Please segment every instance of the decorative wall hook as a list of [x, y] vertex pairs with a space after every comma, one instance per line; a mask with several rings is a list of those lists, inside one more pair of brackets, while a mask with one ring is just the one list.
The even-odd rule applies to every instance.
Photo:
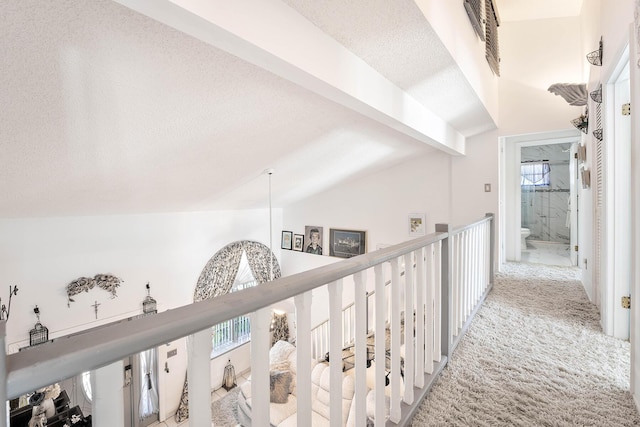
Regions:
[[590, 95], [591, 99], [595, 102], [600, 103], [602, 103], [602, 85], [600, 84], [597, 89], [591, 92]]
[[12, 296], [17, 294], [18, 289], [17, 286], [13, 286], [9, 286], [10, 291], [9, 296], [9, 301], [8, 306], [5, 306], [2, 302], [1, 297], [0, 300], [0, 320], [6, 320], [8, 321], [10, 313], [10, 311]]
[[595, 51], [591, 52], [586, 56], [589, 63], [596, 66], [602, 66], [603, 46], [602, 36], [599, 43], [599, 49]]

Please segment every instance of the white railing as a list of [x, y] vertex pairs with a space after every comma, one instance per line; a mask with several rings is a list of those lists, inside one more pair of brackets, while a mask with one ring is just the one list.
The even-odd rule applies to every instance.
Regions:
[[[252, 425], [269, 427], [269, 366], [268, 362], [270, 306], [293, 296], [296, 308], [297, 386], [297, 425], [311, 425], [312, 400], [311, 393], [311, 310], [328, 309], [313, 306], [311, 291], [328, 284], [329, 293], [329, 340], [331, 391], [331, 408], [341, 408], [343, 371], [341, 360], [345, 330], [353, 337], [355, 357], [355, 425], [366, 425], [366, 398], [368, 393], [366, 378], [368, 328], [375, 334], [374, 359], [387, 362], [375, 364], [375, 384], [384, 384], [387, 376], [390, 380], [390, 397], [387, 403], [384, 392], [375, 394], [375, 419], [403, 425], [407, 423], [447, 362], [455, 345], [471, 320], [472, 315], [490, 288], [493, 275], [493, 215], [456, 231], [447, 225], [438, 225], [433, 234], [316, 269], [279, 279], [264, 285], [141, 318], [117, 322], [14, 354], [0, 356], [0, 372], [6, 372], [6, 377], [0, 380], [0, 398], [12, 398], [89, 370], [112, 372], [113, 364], [132, 354], [187, 336], [191, 337], [189, 347], [189, 410], [192, 425], [208, 425], [210, 421], [209, 357], [211, 350], [211, 326], [251, 312], [252, 392]], [[344, 321], [342, 294], [345, 278], [354, 289], [353, 318]], [[367, 280], [372, 278], [375, 293], [373, 304], [374, 316], [373, 326], [367, 319]], [[331, 425], [342, 425], [342, 410], [330, 412]], [[94, 426], [118, 427], [118, 423], [101, 421], [95, 412]], [[4, 345], [4, 322], [0, 322], [0, 339]], [[0, 415], [0, 427], [6, 427], [6, 413]], [[414, 313], [405, 316], [404, 332], [401, 323], [402, 313]], [[112, 396], [110, 402], [122, 402], [122, 397]], [[391, 278], [382, 266], [391, 265]], [[385, 292], [385, 283], [391, 281], [389, 292]]]

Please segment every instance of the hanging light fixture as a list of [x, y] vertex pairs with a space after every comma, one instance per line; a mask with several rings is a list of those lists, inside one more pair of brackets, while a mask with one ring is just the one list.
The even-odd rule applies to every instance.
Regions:
[[271, 282], [274, 278], [273, 271], [273, 249], [272, 242], [273, 238], [272, 225], [272, 198], [271, 177], [274, 172], [274, 168], [269, 168], [264, 171], [265, 174], [268, 174], [268, 191], [269, 213], [269, 239], [270, 261], [270, 277]]

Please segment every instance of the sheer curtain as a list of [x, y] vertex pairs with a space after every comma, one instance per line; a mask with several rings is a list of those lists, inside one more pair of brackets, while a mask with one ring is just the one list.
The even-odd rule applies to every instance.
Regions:
[[140, 353], [140, 378], [141, 388], [139, 408], [139, 417], [141, 420], [159, 411], [158, 404], [157, 381], [156, 356], [156, 349], [154, 348]]

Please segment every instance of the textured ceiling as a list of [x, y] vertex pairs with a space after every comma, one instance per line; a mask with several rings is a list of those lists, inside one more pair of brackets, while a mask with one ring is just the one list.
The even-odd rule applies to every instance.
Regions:
[[[274, 205], [281, 206], [430, 151], [426, 145], [259, 68], [109, 0], [82, 2], [71, 0], [11, 0], [0, 2], [0, 50], [4, 59], [0, 72], [0, 150], [0, 217], [56, 216], [252, 208], [266, 206], [266, 181], [261, 172], [274, 167], [273, 181]], [[325, 7], [317, 2], [287, 2], [426, 106], [433, 107], [464, 134], [470, 135], [492, 125], [476, 97], [411, 0], [399, 0], [390, 9], [385, 1], [340, 1]], [[453, 89], [458, 108], [449, 106]]]

